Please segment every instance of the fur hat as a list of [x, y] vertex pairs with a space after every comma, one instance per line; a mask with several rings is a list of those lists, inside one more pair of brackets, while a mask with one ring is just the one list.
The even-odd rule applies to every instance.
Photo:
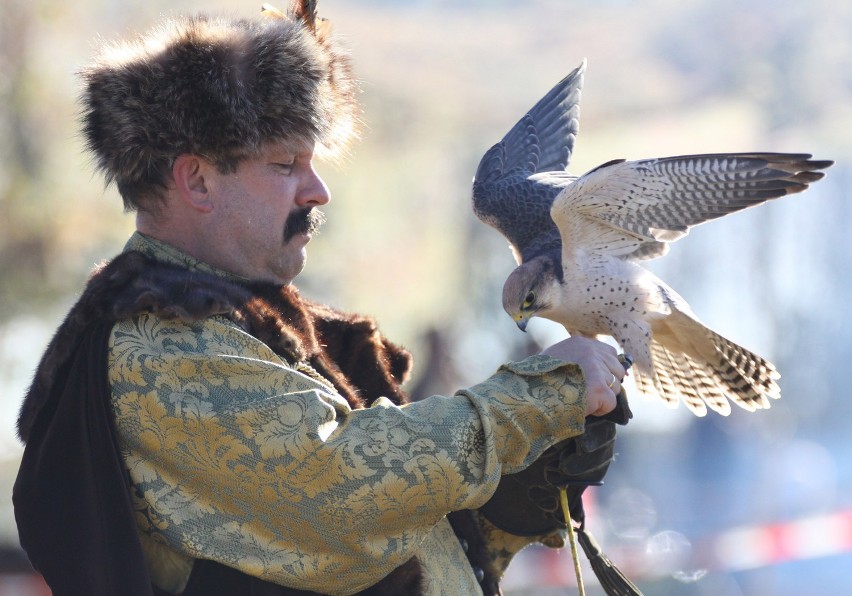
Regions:
[[92, 64], [83, 69], [82, 122], [87, 146], [97, 157], [97, 168], [105, 173], [107, 184], [115, 181], [128, 209], [149, 208], [147, 196], [161, 197], [176, 156], [185, 153], [202, 155], [225, 171], [232, 171], [239, 159], [255, 154], [268, 141], [316, 141], [321, 154], [338, 155], [355, 133], [357, 118], [356, 88], [347, 55], [334, 44], [327, 21], [320, 21], [296, 8], [288, 16], [272, 9], [273, 16], [250, 20], [205, 16], [183, 16], [167, 20], [147, 34], [128, 42], [103, 45]]

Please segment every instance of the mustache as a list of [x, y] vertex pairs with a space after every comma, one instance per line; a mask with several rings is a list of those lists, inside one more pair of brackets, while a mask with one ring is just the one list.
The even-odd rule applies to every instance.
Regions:
[[288, 242], [295, 236], [301, 234], [308, 234], [312, 235], [318, 233], [321, 226], [325, 221], [325, 215], [320, 211], [313, 207], [308, 207], [295, 210], [289, 214], [284, 226], [283, 238], [284, 242]]

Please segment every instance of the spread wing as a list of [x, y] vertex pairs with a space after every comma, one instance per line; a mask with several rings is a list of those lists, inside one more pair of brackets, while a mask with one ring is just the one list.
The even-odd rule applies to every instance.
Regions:
[[574, 179], [565, 172], [571, 156], [579, 126], [579, 101], [586, 61], [552, 88], [502, 139], [485, 153], [477, 169], [473, 184], [473, 211], [482, 221], [496, 229], [508, 239], [519, 263], [545, 251], [560, 247], [559, 233], [549, 214], [554, 198]]
[[811, 160], [808, 154], [743, 153], [739, 154], [711, 154], [628, 161], [621, 160], [607, 163], [585, 174], [561, 192], [554, 202], [551, 214], [563, 238], [563, 263], [575, 262], [579, 253], [592, 260], [607, 256], [636, 260], [659, 257], [667, 252], [668, 244], [685, 236], [692, 226], [783, 196], [805, 190], [809, 184], [823, 177], [822, 170], [834, 162]]

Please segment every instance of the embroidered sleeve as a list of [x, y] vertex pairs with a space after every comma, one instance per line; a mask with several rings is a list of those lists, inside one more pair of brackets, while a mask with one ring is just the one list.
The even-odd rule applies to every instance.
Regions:
[[122, 451], [137, 492], [139, 528], [189, 556], [214, 559], [270, 581], [301, 589], [343, 594], [366, 588], [412, 556], [448, 510], [480, 507], [496, 489], [500, 474], [520, 470], [554, 442], [582, 432], [584, 411], [582, 379], [577, 368], [546, 357], [536, 357], [502, 367], [493, 377], [452, 397], [435, 396], [400, 408], [381, 398], [369, 409], [354, 411], [326, 385], [286, 365], [267, 346], [218, 317], [191, 325], [144, 316], [115, 325], [110, 350], [110, 378]]

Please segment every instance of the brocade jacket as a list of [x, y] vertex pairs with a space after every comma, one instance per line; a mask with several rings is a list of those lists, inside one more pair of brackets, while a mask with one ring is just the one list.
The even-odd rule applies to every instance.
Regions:
[[[133, 487], [132, 502], [147, 567], [154, 585], [174, 594], [182, 591], [197, 559], [211, 560], [272, 583], [327, 594], [352, 594], [370, 587], [415, 556], [423, 569], [424, 594], [481, 594], [477, 576], [445, 516], [454, 510], [476, 510], [489, 500], [503, 475], [521, 471], [554, 443], [583, 432], [585, 408], [582, 373], [577, 366], [540, 355], [504, 365], [483, 382], [449, 396], [434, 396], [410, 404], [392, 396], [361, 395], [359, 386], [345, 396], [344, 380], [327, 379], [320, 367], [291, 361], [224, 312], [199, 319], [143, 313], [116, 321], [108, 339], [108, 376], [118, 445]], [[233, 281], [243, 281], [136, 232], [125, 247], [159, 262]], [[509, 535], [479, 519], [488, 546], [500, 573], [513, 555], [535, 539]], [[387, 341], [371, 328], [377, 342]], [[339, 360], [352, 354], [330, 354]]]

